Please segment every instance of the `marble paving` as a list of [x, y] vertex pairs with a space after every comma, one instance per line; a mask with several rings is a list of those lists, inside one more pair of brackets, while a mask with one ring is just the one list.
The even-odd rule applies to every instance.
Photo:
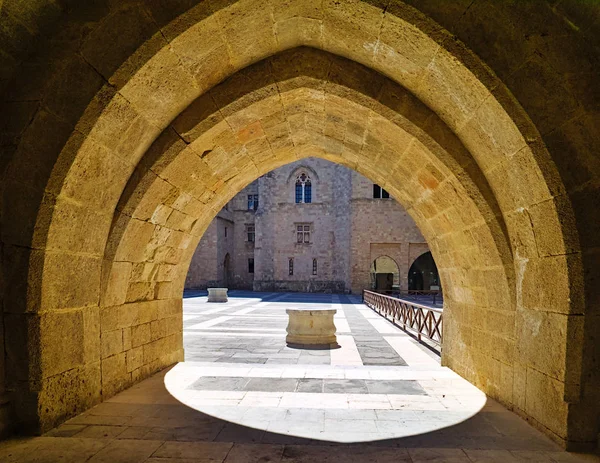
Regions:
[[[232, 292], [228, 303], [207, 303], [205, 292], [189, 293], [184, 300], [184, 341], [187, 361], [157, 374], [59, 426], [42, 437], [8, 441], [0, 444], [0, 462], [152, 462], [156, 463], [225, 462], [381, 462], [561, 462], [600, 461], [596, 456], [565, 453], [552, 441], [441, 364], [436, 354], [362, 304], [359, 297], [345, 295]], [[322, 307], [338, 309], [335, 320], [340, 348], [332, 350], [305, 350], [288, 348], [284, 343], [287, 307]]]

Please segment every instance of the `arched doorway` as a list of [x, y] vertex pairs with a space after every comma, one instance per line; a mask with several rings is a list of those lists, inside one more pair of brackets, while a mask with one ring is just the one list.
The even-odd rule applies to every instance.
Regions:
[[221, 279], [223, 287], [228, 288], [232, 280], [231, 274], [232, 272], [232, 268], [230, 255], [228, 252], [225, 256], [223, 263], [222, 275], [222, 279]]
[[400, 280], [399, 273], [399, 268], [396, 262], [391, 258], [387, 256], [381, 256], [376, 258], [371, 265], [370, 273], [371, 277], [371, 288], [380, 291], [392, 291], [395, 289], [399, 289]]
[[426, 252], [417, 258], [410, 267], [408, 277], [408, 289], [414, 291], [424, 290], [428, 291], [441, 290], [439, 273], [431, 252]]

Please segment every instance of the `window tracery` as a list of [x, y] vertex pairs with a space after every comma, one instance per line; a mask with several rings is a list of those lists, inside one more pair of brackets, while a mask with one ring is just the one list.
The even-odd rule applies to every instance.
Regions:
[[304, 171], [296, 178], [295, 189], [295, 201], [297, 204], [302, 203], [312, 203], [312, 183], [310, 178]]

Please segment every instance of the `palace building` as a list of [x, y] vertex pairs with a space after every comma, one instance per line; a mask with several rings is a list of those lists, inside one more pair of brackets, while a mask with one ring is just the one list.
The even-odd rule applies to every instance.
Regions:
[[308, 158], [278, 168], [262, 176], [246, 187], [229, 202], [209, 225], [194, 255], [186, 281], [186, 289], [203, 289], [210, 286], [222, 286], [234, 289], [251, 289], [259, 291], [281, 291], [358, 293], [364, 289], [439, 289], [439, 278], [427, 244], [416, 225], [405, 209], [391, 197], [385, 189], [349, 168], [322, 159]]

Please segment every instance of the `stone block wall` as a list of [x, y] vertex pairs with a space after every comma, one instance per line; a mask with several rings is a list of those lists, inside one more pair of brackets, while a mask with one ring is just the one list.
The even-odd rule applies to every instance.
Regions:
[[[247, 225], [254, 224], [255, 210], [248, 210], [247, 196], [258, 194], [258, 187], [257, 182], [253, 182], [236, 195], [217, 215], [203, 235], [201, 240], [195, 251], [186, 278], [185, 289], [205, 289], [209, 287], [217, 287], [226, 286], [232, 289], [252, 289], [254, 277], [248, 270], [248, 259], [254, 258], [254, 243], [247, 240]], [[224, 272], [224, 260], [228, 253], [230, 257], [230, 273], [227, 283]], [[227, 236], [225, 236], [225, 228], [227, 228]]]
[[351, 248], [351, 271], [352, 279], [351, 284], [352, 292], [357, 293], [371, 286], [370, 268], [374, 260], [381, 256], [387, 256], [393, 259], [398, 266], [400, 277], [400, 289], [408, 289], [408, 270], [415, 258], [409, 250], [422, 249], [425, 253], [429, 248], [421, 233], [408, 213], [393, 198], [385, 199], [373, 199], [373, 182], [358, 173], [353, 172], [353, 182], [351, 226], [352, 233]]
[[217, 253], [216, 257], [217, 265], [218, 287], [228, 287], [234, 283], [234, 224], [231, 212], [226, 210], [221, 210], [216, 220], [217, 228], [217, 245], [216, 249]]
[[[387, 255], [396, 261], [400, 274], [402, 288], [406, 290], [408, 269], [414, 260], [413, 254], [416, 249], [428, 250], [428, 246], [414, 222], [403, 207], [393, 199], [373, 199], [373, 182], [351, 169], [322, 159], [307, 158], [276, 169], [249, 185], [233, 198], [212, 222], [195, 252], [186, 282], [186, 288], [205, 288], [212, 280], [208, 276], [217, 273], [217, 282], [224, 281], [220, 272], [225, 253], [229, 252], [233, 262], [234, 275], [228, 287], [269, 291], [326, 292], [359, 292], [371, 287], [370, 266], [377, 257]], [[311, 178], [312, 200], [311, 204], [295, 204], [295, 179], [302, 171]], [[310, 224], [311, 243], [296, 243], [297, 224]], [[247, 196], [258, 194], [260, 206], [256, 212], [248, 211]], [[255, 224], [256, 242], [248, 244], [246, 230], [247, 224]], [[224, 238], [225, 217], [229, 218], [228, 227], [233, 228], [233, 242]], [[248, 269], [248, 258], [255, 258], [255, 274], [250, 276]], [[289, 275], [289, 258], [294, 260], [294, 275]], [[313, 259], [317, 259], [317, 274], [313, 276]]]
[[219, 265], [217, 251], [219, 244], [217, 238], [217, 218], [211, 222], [197, 248], [192, 259], [186, 278], [185, 289], [206, 289], [207, 287], [220, 286], [218, 273]]
[[124, 304], [120, 306], [103, 308], [100, 313], [101, 340], [101, 359], [103, 394], [104, 398], [109, 397], [123, 388], [182, 358], [182, 309], [181, 300], [171, 299], [160, 301], [152, 301]]
[[258, 195], [258, 179], [246, 187], [230, 201], [230, 209], [233, 215], [234, 238], [233, 239], [233, 257], [234, 279], [231, 288], [251, 290], [253, 286], [254, 278], [254, 273], [249, 272], [248, 259], [255, 259], [255, 242], [248, 242], [247, 226], [255, 224], [256, 210], [248, 210], [248, 195]]
[[[339, 186], [335, 181], [340, 175], [344, 175], [347, 169], [321, 159], [308, 158], [287, 165], [273, 171], [262, 183], [260, 193], [262, 198], [269, 201], [264, 203], [256, 222], [260, 240], [257, 244], [256, 257], [260, 264], [255, 275], [255, 288], [263, 290], [316, 291], [346, 291], [346, 285], [334, 280], [334, 268], [342, 267], [347, 249], [343, 242], [338, 243], [339, 231], [349, 228], [336, 220], [336, 207], [339, 201], [339, 193], [342, 188], [350, 189], [351, 185], [347, 182]], [[295, 203], [295, 188], [296, 178], [303, 173], [311, 179], [312, 203]], [[300, 224], [310, 226], [310, 243], [297, 243], [297, 228]], [[293, 259], [293, 275], [289, 275], [289, 259]], [[317, 259], [317, 275], [313, 274], [313, 259]], [[273, 256], [270, 261], [267, 256]]]

